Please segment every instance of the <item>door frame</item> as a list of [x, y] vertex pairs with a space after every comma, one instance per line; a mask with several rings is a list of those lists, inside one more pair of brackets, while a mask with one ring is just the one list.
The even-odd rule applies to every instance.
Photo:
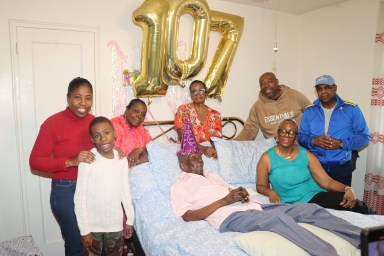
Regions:
[[[18, 48], [17, 44], [18, 40], [17, 35], [17, 28], [22, 27], [40, 29], [65, 30], [70, 31], [94, 33], [95, 39], [94, 53], [95, 59], [95, 69], [94, 73], [95, 75], [94, 79], [95, 79], [94, 85], [96, 89], [97, 87], [99, 79], [99, 29], [96, 27], [72, 25], [73, 24], [62, 24], [31, 21], [24, 20], [10, 19], [9, 24], [10, 31], [11, 57], [12, 83], [12, 88], [14, 107], [15, 132], [16, 136], [17, 160], [17, 167], [19, 184], [22, 190], [20, 194], [20, 200], [22, 212], [22, 221], [23, 233], [27, 235], [31, 234], [29, 215], [27, 191], [26, 179], [26, 172], [30, 170], [29, 165], [25, 167], [26, 160], [30, 157], [24, 155], [21, 127], [21, 122], [20, 89], [19, 81], [20, 81], [18, 57]], [[95, 89], [94, 94], [94, 100], [95, 102], [94, 107], [95, 113], [98, 113], [97, 93]]]

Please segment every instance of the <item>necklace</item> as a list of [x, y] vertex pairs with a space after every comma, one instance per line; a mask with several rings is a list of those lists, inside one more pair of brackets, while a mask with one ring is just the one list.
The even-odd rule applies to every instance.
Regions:
[[278, 155], [284, 159], [288, 159], [292, 158], [294, 153], [294, 148], [292, 151], [290, 155], [286, 157], [282, 156], [280, 153], [279, 147], [277, 147], [277, 151]]

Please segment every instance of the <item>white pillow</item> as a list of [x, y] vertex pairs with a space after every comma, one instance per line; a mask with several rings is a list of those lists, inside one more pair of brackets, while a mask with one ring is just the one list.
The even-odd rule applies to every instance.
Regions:
[[[178, 159], [176, 154], [179, 149], [180, 151], [180, 144], [163, 143], [159, 143], [152, 141], [146, 145], [148, 153], [149, 162], [158, 187], [160, 191], [164, 194], [169, 194], [170, 188], [172, 184], [176, 181], [182, 172], [181, 168], [180, 170]], [[213, 158], [208, 158], [203, 155], [204, 166], [204, 170], [217, 173], [218, 169], [218, 165], [217, 160], [211, 159]]]
[[256, 166], [262, 154], [276, 144], [274, 138], [251, 141], [240, 141], [228, 140], [213, 138], [218, 157], [219, 174], [227, 183], [234, 184], [255, 183], [256, 179]]
[[[255, 231], [247, 233], [243, 233], [234, 237], [233, 239], [234, 243], [249, 255], [254, 256], [260, 256], [264, 255], [273, 256], [284, 256], [291, 255], [300, 256], [309, 255], [308, 253], [287, 239], [273, 232], [267, 231]], [[324, 240], [334, 246], [339, 255], [344, 256], [356, 256], [360, 255], [360, 250], [359, 250], [347, 241], [329, 231], [323, 229], [306, 223], [299, 223], [299, 224]]]
[[285, 238], [281, 236], [276, 233], [268, 231], [254, 231], [247, 233], [243, 233], [234, 237], [233, 240], [236, 245], [249, 255], [254, 256], [266, 256], [264, 255], [273, 256], [292, 256], [290, 255], [299, 256], [308, 256], [309, 254], [305, 251], [296, 245]]
[[346, 240], [329, 231], [310, 224], [304, 223], [300, 223], [298, 224], [310, 231], [324, 240], [334, 246], [339, 255], [344, 256], [360, 256], [360, 250], [358, 249]]

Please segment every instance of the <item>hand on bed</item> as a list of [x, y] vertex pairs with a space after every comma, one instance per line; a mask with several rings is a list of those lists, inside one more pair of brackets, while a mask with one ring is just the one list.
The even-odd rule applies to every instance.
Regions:
[[271, 189], [270, 189], [268, 193], [268, 195], [270, 203], [276, 203], [281, 202], [280, 196], [279, 196], [277, 192]]
[[93, 237], [92, 237], [91, 233], [88, 234], [84, 236], [81, 236], [81, 241], [83, 245], [83, 247], [85, 247], [86, 248], [91, 246], [93, 241]]
[[133, 233], [133, 227], [129, 225], [125, 224], [124, 234], [123, 234], [125, 239], [128, 239], [132, 237]]
[[227, 205], [240, 201], [243, 203], [249, 202], [249, 194], [245, 188], [240, 187], [235, 189], [230, 190], [229, 194], [224, 198], [226, 205]]
[[143, 149], [141, 148], [136, 148], [129, 153], [127, 157], [128, 161], [128, 164], [129, 168], [133, 167], [140, 164], [141, 163], [140, 158], [141, 154], [143, 153]]
[[354, 193], [352, 189], [348, 189], [344, 194], [342, 202], [339, 204], [341, 205], [345, 208], [352, 208], [354, 207], [356, 203], [356, 199]]

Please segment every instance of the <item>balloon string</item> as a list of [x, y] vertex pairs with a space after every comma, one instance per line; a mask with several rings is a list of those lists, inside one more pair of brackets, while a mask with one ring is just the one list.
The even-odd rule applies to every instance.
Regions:
[[172, 143], [171, 139], [168, 137], [166, 133], [162, 128], [154, 117], [149, 108], [148, 111], [147, 111], [151, 117], [157, 124], [158, 128], [159, 128], [166, 138], [168, 142], [168, 143]]

